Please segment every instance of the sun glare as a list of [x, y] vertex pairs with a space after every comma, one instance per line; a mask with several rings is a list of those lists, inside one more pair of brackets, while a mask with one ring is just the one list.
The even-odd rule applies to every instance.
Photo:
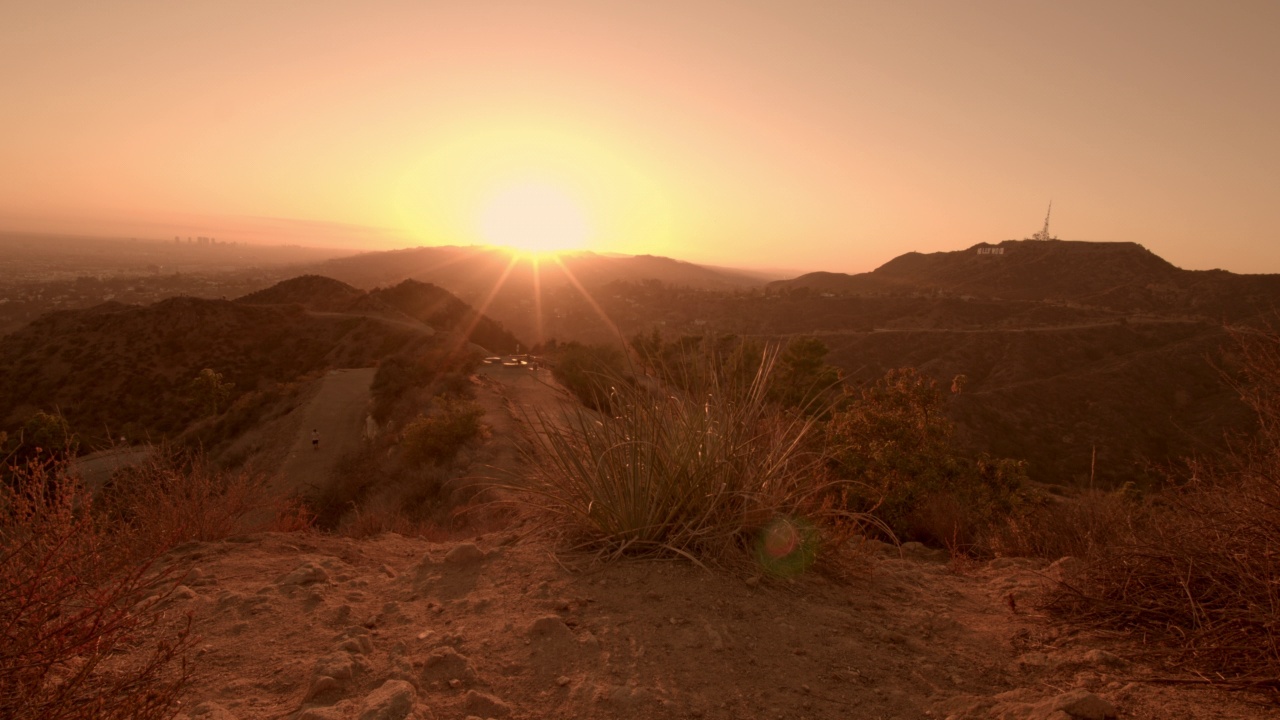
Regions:
[[479, 216], [479, 232], [486, 242], [526, 253], [546, 253], [584, 248], [590, 238], [591, 230], [586, 211], [579, 201], [563, 188], [545, 182], [523, 182], [502, 187], [481, 205]]

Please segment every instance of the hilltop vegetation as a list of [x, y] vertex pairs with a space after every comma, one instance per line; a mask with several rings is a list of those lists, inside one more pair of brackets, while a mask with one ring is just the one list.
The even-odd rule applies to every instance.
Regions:
[[[109, 303], [85, 310], [52, 313], [7, 336], [0, 350], [0, 426], [16, 442], [23, 422], [38, 410], [62, 415], [88, 445], [99, 445], [123, 436], [130, 442], [176, 436], [196, 421], [214, 415], [237, 426], [216, 431], [218, 438], [247, 430], [274, 401], [290, 394], [289, 384], [332, 368], [371, 367], [389, 357], [450, 343], [461, 349], [468, 338], [515, 349], [515, 337], [439, 288], [414, 283], [375, 296], [327, 278], [304, 275], [234, 301], [173, 298], [143, 307]], [[226, 391], [211, 408], [197, 381], [206, 369], [217, 375]], [[404, 311], [383, 300], [404, 303]]]

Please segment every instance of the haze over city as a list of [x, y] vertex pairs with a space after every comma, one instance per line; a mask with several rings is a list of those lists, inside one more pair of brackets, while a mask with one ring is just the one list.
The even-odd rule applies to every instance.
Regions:
[[1032, 235], [1053, 200], [1053, 233], [1065, 239], [1139, 242], [1182, 268], [1280, 272], [1277, 212], [1280, 100], [1273, 83], [1280, 66], [1280, 6], [1269, 2], [1003, 2], [611, 3], [560, 1], [534, 3], [24, 3], [0, 11], [0, 80], [7, 106], [0, 127], [0, 230], [164, 238], [191, 235], [367, 249], [471, 243], [655, 254], [729, 265], [863, 272], [907, 251], [931, 252]]

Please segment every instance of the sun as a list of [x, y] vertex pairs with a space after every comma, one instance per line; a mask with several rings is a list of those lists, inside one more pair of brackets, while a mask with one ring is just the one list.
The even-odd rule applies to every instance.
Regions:
[[480, 234], [487, 243], [529, 253], [546, 253], [584, 248], [591, 238], [591, 229], [587, 211], [579, 200], [564, 188], [551, 183], [539, 181], [524, 181], [503, 186], [495, 191], [481, 204], [478, 217]]

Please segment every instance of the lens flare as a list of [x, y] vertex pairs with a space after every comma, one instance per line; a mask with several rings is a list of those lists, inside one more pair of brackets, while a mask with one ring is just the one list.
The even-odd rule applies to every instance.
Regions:
[[791, 518], [779, 518], [762, 529], [756, 538], [755, 555], [757, 561], [765, 572], [776, 577], [793, 577], [802, 573], [810, 567], [816, 558], [818, 543], [818, 534], [813, 525], [805, 521]]

